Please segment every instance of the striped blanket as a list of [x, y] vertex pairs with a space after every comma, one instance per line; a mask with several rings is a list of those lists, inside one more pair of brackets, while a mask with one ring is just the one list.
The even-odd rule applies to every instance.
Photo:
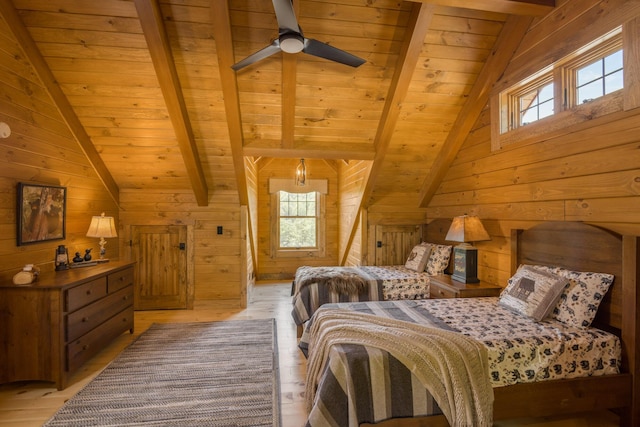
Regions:
[[[304, 266], [297, 269], [292, 286], [293, 305], [292, 316], [297, 325], [301, 325], [308, 320], [319, 307], [327, 303], [394, 300], [412, 300], [429, 298], [429, 274], [425, 272], [416, 272], [401, 266], [369, 266], [349, 267], [312, 267]], [[323, 276], [326, 278], [327, 268], [332, 275], [337, 275], [340, 279], [353, 278], [357, 275], [359, 284], [348, 291], [342, 292], [334, 286], [327, 286]], [[340, 271], [346, 272], [341, 276]], [[315, 276], [319, 280], [313, 280]]]
[[[309, 412], [307, 426], [337, 425], [354, 427], [364, 422], [376, 422], [393, 417], [404, 416], [444, 414], [452, 426], [492, 426], [493, 390], [489, 380], [487, 350], [482, 344], [461, 334], [430, 326], [348, 310], [320, 308], [315, 314], [305, 334], [309, 352], [306, 388], [307, 407]], [[396, 393], [391, 384], [385, 384], [387, 368], [405, 372], [405, 381], [419, 380], [408, 387], [404, 386], [396, 390], [413, 390], [412, 396]], [[316, 396], [317, 385], [322, 382], [322, 388]], [[363, 371], [368, 371], [368, 375], [356, 375]]]

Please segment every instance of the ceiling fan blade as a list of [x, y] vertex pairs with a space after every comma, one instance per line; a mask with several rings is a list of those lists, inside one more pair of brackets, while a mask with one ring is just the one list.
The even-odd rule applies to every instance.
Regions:
[[301, 33], [292, 3], [292, 0], [272, 0], [279, 28], [281, 33], [285, 32], [290, 31], [297, 33]]
[[347, 52], [324, 43], [313, 39], [306, 39], [305, 37], [303, 52], [312, 55], [330, 60], [354, 67], [358, 67], [367, 61]]
[[281, 51], [279, 41], [280, 40], [276, 39], [268, 46], [256, 52], [233, 65], [230, 67], [236, 71], [241, 69], [258, 61], [268, 57], [280, 51]]

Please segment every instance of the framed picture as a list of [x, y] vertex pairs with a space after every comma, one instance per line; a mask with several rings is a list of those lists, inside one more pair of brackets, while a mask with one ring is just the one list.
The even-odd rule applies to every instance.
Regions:
[[17, 246], [47, 241], [65, 239], [66, 218], [66, 187], [19, 183], [17, 190]]

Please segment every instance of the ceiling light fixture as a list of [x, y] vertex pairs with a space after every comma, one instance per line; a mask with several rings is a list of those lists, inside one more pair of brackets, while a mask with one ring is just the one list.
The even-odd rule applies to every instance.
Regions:
[[298, 53], [302, 51], [304, 47], [304, 38], [298, 34], [284, 34], [279, 37], [280, 49], [285, 52], [293, 54]]
[[306, 168], [304, 160], [305, 159], [301, 157], [300, 162], [296, 168], [296, 177], [295, 182], [297, 186], [304, 186], [306, 181]]

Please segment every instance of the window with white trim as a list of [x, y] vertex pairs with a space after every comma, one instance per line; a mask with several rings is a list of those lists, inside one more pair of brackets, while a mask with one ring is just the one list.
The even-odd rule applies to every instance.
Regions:
[[307, 179], [304, 186], [296, 186], [294, 179], [269, 178], [269, 191], [271, 199], [271, 214], [270, 219], [271, 235], [270, 244], [272, 257], [324, 257], [326, 252], [325, 221], [325, 201], [328, 190], [328, 181], [324, 179]]
[[284, 191], [278, 191], [278, 235], [279, 249], [317, 249], [318, 225], [320, 220], [319, 215], [319, 192], [297, 193], [291, 193]]

